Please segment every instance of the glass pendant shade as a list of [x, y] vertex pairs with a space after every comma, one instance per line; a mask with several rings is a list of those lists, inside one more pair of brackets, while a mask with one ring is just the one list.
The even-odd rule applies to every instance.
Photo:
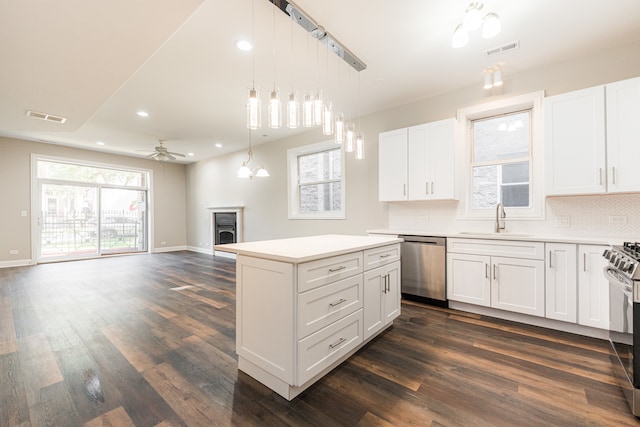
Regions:
[[495, 36], [500, 33], [501, 29], [501, 24], [498, 15], [494, 13], [490, 13], [485, 16], [484, 21], [482, 32], [482, 37], [486, 39], [491, 38]]
[[299, 124], [299, 104], [295, 92], [290, 92], [287, 105], [287, 127], [293, 129], [298, 128]]
[[503, 85], [502, 73], [501, 69], [498, 69], [494, 71], [493, 76], [493, 86], [498, 87]]
[[335, 135], [335, 142], [338, 144], [343, 144], [345, 136], [345, 126], [344, 117], [342, 113], [337, 113], [335, 117], [334, 129]]
[[249, 94], [247, 103], [246, 107], [247, 113], [247, 128], [252, 129], [259, 129], [261, 126], [261, 105], [259, 97], [259, 91], [254, 87], [249, 90]]
[[304, 98], [302, 116], [302, 123], [303, 127], [311, 127], [314, 125], [313, 114], [313, 102], [311, 94], [306, 94]]
[[282, 111], [279, 93], [280, 92], [274, 89], [271, 93], [268, 109], [268, 127], [276, 129], [280, 128], [282, 125]]
[[350, 122], [345, 125], [345, 151], [348, 152], [353, 152], [355, 148], [355, 127], [354, 123]]
[[238, 169], [237, 173], [237, 177], [245, 179], [250, 178], [252, 174], [251, 169], [247, 166], [246, 162], [243, 162], [241, 167]]
[[355, 141], [355, 159], [358, 160], [362, 160], [366, 157], [365, 156], [364, 135], [362, 131], [360, 131], [356, 134]]
[[322, 107], [322, 125], [323, 135], [333, 135], [334, 129], [334, 118], [332, 108], [332, 103], [330, 102]]
[[492, 79], [492, 75], [490, 72], [486, 72], [485, 74], [484, 81], [484, 89], [491, 89], [493, 86]]
[[267, 170], [261, 165], [260, 165], [255, 175], [257, 177], [268, 177], [270, 176]]
[[315, 95], [313, 102], [313, 124], [317, 126], [322, 125], [323, 109], [323, 105], [322, 96], [319, 90]]
[[460, 48], [468, 44], [469, 38], [468, 39], [468, 34], [465, 30], [462, 25], [458, 25], [452, 37], [452, 47], [455, 48]]
[[472, 3], [468, 8], [463, 19], [463, 24], [464, 29], [468, 32], [473, 31], [480, 27], [481, 21], [481, 17], [480, 10], [482, 7], [482, 3]]

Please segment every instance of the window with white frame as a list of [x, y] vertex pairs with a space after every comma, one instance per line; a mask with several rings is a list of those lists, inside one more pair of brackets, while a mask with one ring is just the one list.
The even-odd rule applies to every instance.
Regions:
[[465, 155], [464, 181], [466, 186], [465, 208], [462, 218], [491, 218], [495, 216], [495, 208], [498, 203], [502, 203], [508, 211], [507, 217], [513, 219], [542, 219], [544, 199], [541, 151], [542, 139], [541, 115], [543, 93], [535, 93], [502, 100], [489, 104], [471, 107], [459, 111], [459, 123], [464, 127]]
[[289, 219], [345, 219], [344, 200], [344, 161], [341, 148], [332, 141], [300, 147], [288, 150], [289, 186]]

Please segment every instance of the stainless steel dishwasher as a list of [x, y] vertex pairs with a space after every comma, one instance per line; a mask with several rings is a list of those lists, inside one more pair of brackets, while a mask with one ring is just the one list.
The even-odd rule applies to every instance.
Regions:
[[404, 297], [428, 301], [440, 305], [447, 306], [446, 291], [446, 238], [440, 237], [429, 237], [410, 235], [400, 235], [399, 237], [404, 239], [401, 250], [401, 291]]

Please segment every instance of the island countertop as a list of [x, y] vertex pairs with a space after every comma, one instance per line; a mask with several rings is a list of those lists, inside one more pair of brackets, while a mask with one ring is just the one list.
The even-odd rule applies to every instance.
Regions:
[[215, 245], [214, 250], [266, 259], [296, 264], [348, 253], [402, 242], [402, 239], [390, 236], [332, 235], [324, 235], [237, 243], [231, 244]]

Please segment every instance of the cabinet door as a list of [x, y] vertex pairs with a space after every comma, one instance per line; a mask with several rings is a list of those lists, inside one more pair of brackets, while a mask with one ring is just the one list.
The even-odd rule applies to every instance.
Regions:
[[409, 200], [426, 200], [430, 198], [433, 184], [431, 177], [431, 166], [430, 139], [429, 134], [430, 130], [429, 123], [408, 128], [408, 196]]
[[547, 195], [588, 194], [602, 193], [606, 191], [605, 136], [605, 90], [603, 85], [591, 88], [546, 98], [544, 107], [545, 115], [545, 147], [546, 191]]
[[489, 275], [490, 260], [490, 256], [483, 256], [467, 254], [447, 253], [447, 298], [456, 301], [485, 306], [491, 306], [491, 287]]
[[436, 122], [430, 123], [429, 132], [430, 141], [429, 148], [429, 162], [431, 199], [455, 199], [455, 119], [447, 119]]
[[578, 250], [578, 260], [579, 264], [578, 273], [578, 323], [582, 325], [596, 327], [604, 329], [609, 329], [609, 284], [603, 273], [603, 269], [606, 265], [608, 261], [602, 256], [603, 251], [608, 248], [607, 246], [589, 245], [579, 245]]
[[[385, 325], [390, 323], [401, 314], [401, 292], [400, 288], [401, 278], [401, 271], [400, 262], [395, 262], [384, 267], [386, 279], [386, 290], [383, 290], [384, 298], [384, 319]], [[384, 280], [382, 285], [385, 286]]]
[[384, 306], [383, 277], [385, 274], [384, 267], [380, 267], [375, 269], [364, 272], [364, 341], [382, 329], [385, 323], [384, 314]]
[[569, 244], [547, 243], [546, 246], [545, 289], [546, 293], [545, 302], [546, 307], [545, 314], [547, 318], [575, 323], [577, 322], [577, 248], [575, 244]]
[[381, 133], [379, 136], [379, 201], [390, 201], [407, 200], [407, 128]]
[[640, 176], [637, 172], [637, 161], [640, 157], [640, 78], [635, 78], [606, 85], [607, 143], [608, 179], [608, 192], [630, 192], [640, 191]]
[[491, 273], [492, 277], [491, 284], [491, 307], [500, 309], [537, 316], [544, 316], [545, 312], [544, 289], [544, 261], [538, 260], [492, 257]]

